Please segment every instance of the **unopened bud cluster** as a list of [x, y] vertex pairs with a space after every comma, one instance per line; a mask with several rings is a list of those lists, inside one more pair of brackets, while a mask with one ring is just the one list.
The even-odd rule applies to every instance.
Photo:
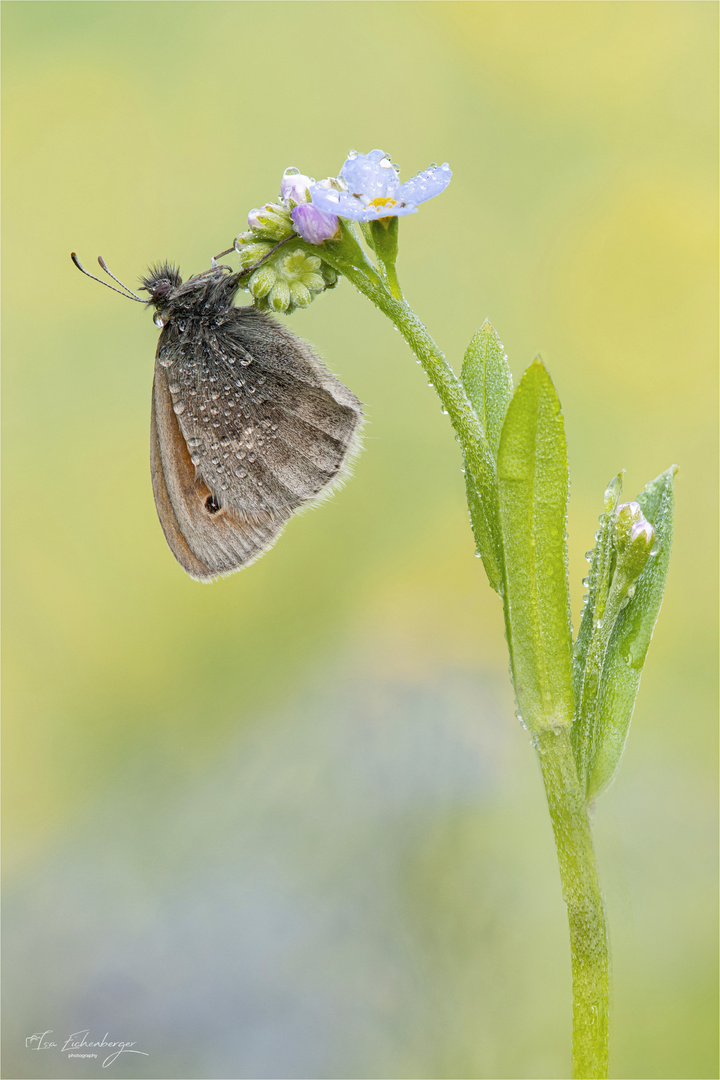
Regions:
[[247, 287], [254, 298], [255, 306], [260, 310], [289, 314], [298, 308], [307, 307], [322, 291], [337, 285], [338, 273], [318, 256], [306, 254], [291, 244], [284, 246], [284, 242], [296, 236], [290, 209], [279, 203], [271, 203], [252, 211], [248, 217], [249, 230], [237, 237], [234, 245], [239, 257], [241, 271], [255, 268], [248, 280]]
[[296, 308], [306, 308], [322, 291], [337, 284], [337, 274], [317, 256], [310, 256], [301, 251], [284, 252], [280, 250], [272, 260], [268, 260], [252, 273], [248, 283], [248, 288], [255, 300], [257, 309], [276, 312], [292, 313]]

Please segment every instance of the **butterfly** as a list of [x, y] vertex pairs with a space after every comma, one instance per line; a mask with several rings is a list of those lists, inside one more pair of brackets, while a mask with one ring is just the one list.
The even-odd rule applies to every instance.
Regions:
[[[155, 308], [154, 322], [161, 330], [156, 353], [151, 412], [151, 477], [158, 517], [170, 549], [184, 570], [195, 580], [209, 581], [247, 567], [273, 545], [291, 516], [325, 498], [346, 477], [349, 464], [360, 447], [363, 412], [361, 401], [330, 372], [311, 346], [268, 315], [252, 307], [233, 304], [243, 275], [219, 265], [183, 281], [177, 269], [169, 264], [157, 265], [143, 278], [141, 289], [149, 294], [147, 301], [126, 288], [99, 258], [100, 267], [125, 291], [121, 294]], [[113, 289], [107, 282], [88, 273], [73, 252], [72, 260], [82, 272]]]

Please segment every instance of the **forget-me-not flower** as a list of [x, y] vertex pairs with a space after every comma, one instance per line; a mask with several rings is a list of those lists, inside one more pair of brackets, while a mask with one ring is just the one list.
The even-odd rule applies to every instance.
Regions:
[[438, 166], [434, 165], [402, 184], [397, 173], [397, 168], [382, 150], [376, 149], [367, 154], [361, 154], [351, 151], [342, 168], [339, 180], [345, 190], [339, 190], [325, 182], [309, 184], [309, 190], [313, 206], [326, 213], [362, 222], [366, 222], [416, 213], [419, 204], [441, 193], [449, 184], [452, 174], [448, 163]]

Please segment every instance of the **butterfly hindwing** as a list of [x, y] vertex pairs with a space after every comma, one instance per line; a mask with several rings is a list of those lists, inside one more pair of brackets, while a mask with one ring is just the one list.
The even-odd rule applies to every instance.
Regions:
[[232, 508], [221, 504], [194, 465], [185, 439], [179, 425], [168, 383], [167, 369], [156, 363], [153, 391], [151, 423], [151, 474], [157, 512], [168, 543], [176, 558], [192, 578], [208, 581], [244, 567], [270, 547], [280, 533], [290, 515], [289, 511], [260, 510], [256, 512], [239, 513]]

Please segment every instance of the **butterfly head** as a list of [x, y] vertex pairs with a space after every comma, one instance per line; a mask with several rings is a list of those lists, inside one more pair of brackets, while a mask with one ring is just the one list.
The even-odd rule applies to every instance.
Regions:
[[145, 302], [158, 308], [163, 307], [172, 293], [182, 285], [182, 280], [178, 268], [166, 263], [150, 268], [147, 275], [142, 279], [141, 289], [150, 293], [150, 299]]

